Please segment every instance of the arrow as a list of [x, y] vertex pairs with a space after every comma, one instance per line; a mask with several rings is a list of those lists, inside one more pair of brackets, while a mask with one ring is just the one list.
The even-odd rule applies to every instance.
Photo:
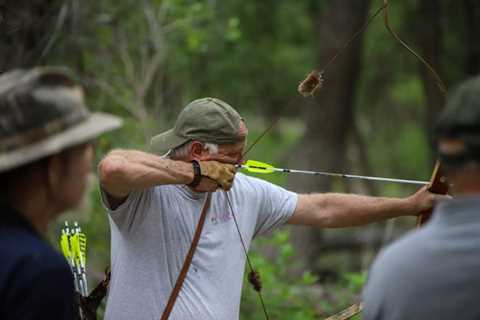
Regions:
[[66, 220], [64, 228], [61, 231], [60, 244], [63, 254], [65, 257], [71, 269], [74, 279], [75, 292], [79, 292], [79, 288], [78, 279], [79, 276], [76, 271], [75, 264], [71, 242], [70, 243], [71, 235], [71, 231], [67, 221]]
[[258, 173], [267, 174], [275, 172], [292, 173], [296, 173], [314, 175], [330, 176], [334, 177], [367, 180], [376, 181], [391, 182], [407, 184], [424, 185], [430, 184], [428, 181], [410, 180], [389, 178], [368, 176], [356, 175], [340, 173], [336, 173], [317, 171], [312, 171], [292, 169], [282, 168], [277, 168], [269, 164], [253, 160], [248, 160], [245, 164], [241, 165], [237, 165], [238, 168], [241, 168], [253, 173]]
[[88, 296], [88, 290], [86, 274], [86, 238], [85, 234], [81, 232], [81, 228], [79, 226], [77, 222], [74, 222], [73, 234], [71, 238], [72, 247], [72, 251], [74, 258], [77, 271], [80, 276], [79, 282], [80, 286], [80, 294], [85, 297]]
[[88, 294], [88, 290], [86, 272], [86, 237], [84, 233], [83, 234], [77, 222], [74, 222], [74, 227], [69, 227], [68, 222], [65, 222], [65, 226], [61, 231], [60, 242], [60, 246], [65, 257], [72, 271], [74, 278], [75, 291], [85, 298]]

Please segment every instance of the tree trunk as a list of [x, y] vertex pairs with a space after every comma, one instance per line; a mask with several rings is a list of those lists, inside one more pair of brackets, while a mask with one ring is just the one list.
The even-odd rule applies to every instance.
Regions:
[[[440, 59], [442, 51], [442, 43], [443, 31], [441, 27], [441, 17], [442, 13], [440, 1], [421, 0], [419, 6], [416, 19], [418, 24], [416, 30], [418, 36], [417, 41], [421, 54], [431, 65], [442, 78], [441, 66]], [[432, 151], [434, 150], [433, 129], [436, 117], [440, 112], [444, 105], [445, 101], [445, 96], [438, 87], [433, 76], [423, 63], [419, 63], [419, 69], [423, 84], [426, 100], [425, 126]]]
[[[348, 136], [350, 132], [354, 115], [355, 87], [360, 71], [360, 63], [362, 43], [361, 38], [353, 42], [349, 48], [332, 64], [324, 75], [325, 80], [322, 88], [317, 96], [308, 103], [303, 112], [303, 118], [306, 125], [306, 133], [297, 150], [290, 160], [293, 166], [308, 169], [313, 169], [325, 171], [344, 171], [345, 155]], [[319, 64], [320, 68], [329, 60], [360, 27], [366, 20], [369, 0], [354, 1], [346, 0], [336, 0], [324, 5], [313, 17], [315, 21], [318, 47]], [[322, 240], [321, 231], [308, 227], [298, 227], [293, 230], [293, 241], [300, 258], [307, 264], [309, 269], [315, 270], [315, 261], [321, 247], [314, 245]], [[290, 175], [287, 186], [298, 192], [324, 192], [332, 189], [332, 180], [327, 178], [315, 178]]]
[[465, 60], [466, 62], [464, 71], [466, 75], [471, 76], [479, 75], [478, 74], [480, 71], [480, 44], [478, 40], [478, 36], [480, 32], [480, 7], [476, 0], [462, 0], [463, 8], [466, 17], [465, 21], [466, 29], [466, 41], [465, 45], [466, 51], [466, 55]]

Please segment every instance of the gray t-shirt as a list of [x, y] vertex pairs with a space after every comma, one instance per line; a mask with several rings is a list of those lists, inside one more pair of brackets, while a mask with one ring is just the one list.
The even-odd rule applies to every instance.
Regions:
[[[105, 316], [106, 320], [159, 319], [176, 280], [193, 237], [206, 194], [193, 192], [185, 185], [162, 185], [140, 192], [131, 193], [125, 202], [115, 210], [108, 210], [111, 230], [111, 252], [112, 274]], [[169, 319], [176, 320], [198, 319], [213, 320], [238, 319], [242, 283], [245, 264], [245, 257], [225, 195], [224, 191], [218, 191], [212, 194], [211, 204], [199, 243], [184, 283]], [[297, 194], [264, 181], [237, 173], [233, 187], [228, 193], [243, 238], [248, 249], [253, 238], [271, 231], [281, 226], [293, 215], [297, 201]], [[104, 204], [109, 207], [103, 195]]]
[[368, 282], [363, 292], [364, 306], [363, 319], [368, 320], [418, 320], [422, 319], [451, 320], [480, 320], [480, 198], [460, 198], [441, 203], [435, 211], [431, 221], [419, 230], [411, 233], [388, 247], [376, 260], [370, 272]]

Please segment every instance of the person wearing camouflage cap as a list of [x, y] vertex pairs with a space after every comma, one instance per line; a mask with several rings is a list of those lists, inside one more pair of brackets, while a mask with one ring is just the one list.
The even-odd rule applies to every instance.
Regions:
[[87, 176], [91, 170], [93, 151], [91, 141], [101, 134], [119, 127], [121, 123], [118, 118], [107, 114], [90, 113], [85, 105], [83, 91], [69, 71], [62, 68], [39, 67], [28, 70], [13, 70], [0, 75], [0, 243], [0, 319], [74, 319], [79, 315], [74, 306], [73, 278], [66, 260], [46, 242], [46, 235], [49, 224], [64, 211], [78, 206], [87, 185]]
[[322, 227], [343, 227], [357, 225], [403, 215], [414, 215], [432, 206], [435, 197], [424, 189], [405, 199], [381, 198], [342, 194], [297, 194], [265, 181], [236, 172], [235, 165], [243, 163], [248, 130], [244, 120], [228, 103], [216, 98], [203, 98], [190, 102], [178, 116], [173, 128], [152, 138], [151, 153], [134, 150], [114, 150], [100, 162], [99, 173], [103, 200], [109, 214], [111, 233], [112, 276], [105, 315], [105, 320], [140, 319], [159, 318], [165, 310], [177, 279], [202, 213], [206, 207], [207, 217], [192, 261], [169, 319], [184, 319], [211, 320], [238, 319], [245, 257], [233, 219], [232, 209], [247, 249], [254, 238], [268, 233], [287, 223]]
[[383, 251], [376, 260], [370, 272], [368, 282], [364, 292], [364, 319], [388, 320], [405, 319], [446, 319], [467, 320], [480, 319], [480, 307], [477, 300], [480, 295], [480, 102], [480, 76], [461, 83], [447, 99], [446, 106], [439, 116], [435, 131], [437, 151], [443, 165], [445, 175], [451, 184], [450, 191], [454, 198], [443, 202], [435, 208], [431, 221], [424, 227], [395, 242]]

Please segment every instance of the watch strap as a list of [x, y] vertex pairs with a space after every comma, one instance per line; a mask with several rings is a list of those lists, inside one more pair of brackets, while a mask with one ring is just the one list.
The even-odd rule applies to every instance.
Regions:
[[199, 185], [200, 182], [202, 177], [200, 164], [199, 163], [197, 160], [192, 160], [191, 163], [192, 163], [194, 176], [193, 181], [187, 186], [194, 188]]

